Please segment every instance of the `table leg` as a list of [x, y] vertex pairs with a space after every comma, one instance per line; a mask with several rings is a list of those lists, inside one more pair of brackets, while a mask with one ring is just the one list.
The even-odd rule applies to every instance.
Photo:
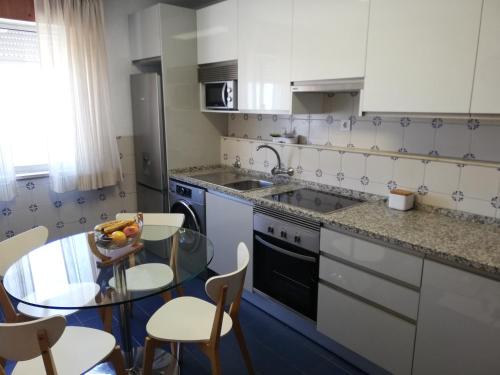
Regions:
[[[128, 302], [120, 303], [120, 313], [119, 317], [120, 325], [120, 330], [122, 342], [122, 348], [124, 353], [126, 368], [131, 370], [134, 366], [134, 357], [132, 339], [132, 335], [130, 325], [130, 305]], [[121, 300], [127, 301], [129, 292], [128, 292], [126, 280], [126, 273], [125, 275], [126, 267], [125, 262], [118, 262], [113, 265], [113, 270], [115, 281], [115, 290]]]
[[134, 359], [132, 339], [132, 335], [130, 325], [130, 318], [129, 303], [124, 303], [120, 305], [120, 330], [122, 342], [122, 346], [125, 358], [126, 368], [130, 369], [134, 367]]

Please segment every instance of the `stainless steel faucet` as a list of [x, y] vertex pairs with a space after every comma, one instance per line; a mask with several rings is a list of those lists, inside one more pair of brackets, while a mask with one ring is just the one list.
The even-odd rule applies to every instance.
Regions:
[[282, 167], [280, 155], [276, 149], [268, 145], [261, 145], [257, 147], [257, 151], [261, 150], [262, 148], [266, 148], [272, 150], [275, 154], [277, 159], [278, 165], [272, 168], [271, 172], [273, 176], [274, 175], [286, 174], [290, 176], [294, 175], [294, 169], [292, 168], [286, 168]]

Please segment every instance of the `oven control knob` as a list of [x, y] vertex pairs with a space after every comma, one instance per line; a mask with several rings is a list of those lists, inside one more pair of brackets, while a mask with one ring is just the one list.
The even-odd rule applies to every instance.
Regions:
[[297, 235], [294, 236], [294, 241], [295, 243], [299, 243], [299, 245], [301, 241], [301, 237]]
[[268, 233], [273, 234], [274, 234], [274, 228], [270, 226], [268, 226], [267, 231]]
[[287, 238], [287, 234], [286, 231], [281, 231], [280, 235], [282, 239], [283, 238], [285, 239]]

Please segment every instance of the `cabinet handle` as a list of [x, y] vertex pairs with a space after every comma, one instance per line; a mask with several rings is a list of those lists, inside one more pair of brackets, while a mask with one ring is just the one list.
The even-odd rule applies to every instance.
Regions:
[[316, 258], [299, 254], [283, 249], [268, 242], [263, 239], [259, 236], [255, 234], [255, 240], [265, 246], [273, 250], [288, 256], [298, 259], [310, 262], [315, 263], [317, 262]]

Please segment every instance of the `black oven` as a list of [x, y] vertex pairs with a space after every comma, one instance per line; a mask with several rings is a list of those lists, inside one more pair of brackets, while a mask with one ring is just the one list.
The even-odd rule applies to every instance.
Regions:
[[264, 215], [255, 214], [254, 218], [253, 281], [255, 289], [301, 314], [315, 321], [317, 310], [318, 276], [319, 268], [319, 227], [315, 230]]

